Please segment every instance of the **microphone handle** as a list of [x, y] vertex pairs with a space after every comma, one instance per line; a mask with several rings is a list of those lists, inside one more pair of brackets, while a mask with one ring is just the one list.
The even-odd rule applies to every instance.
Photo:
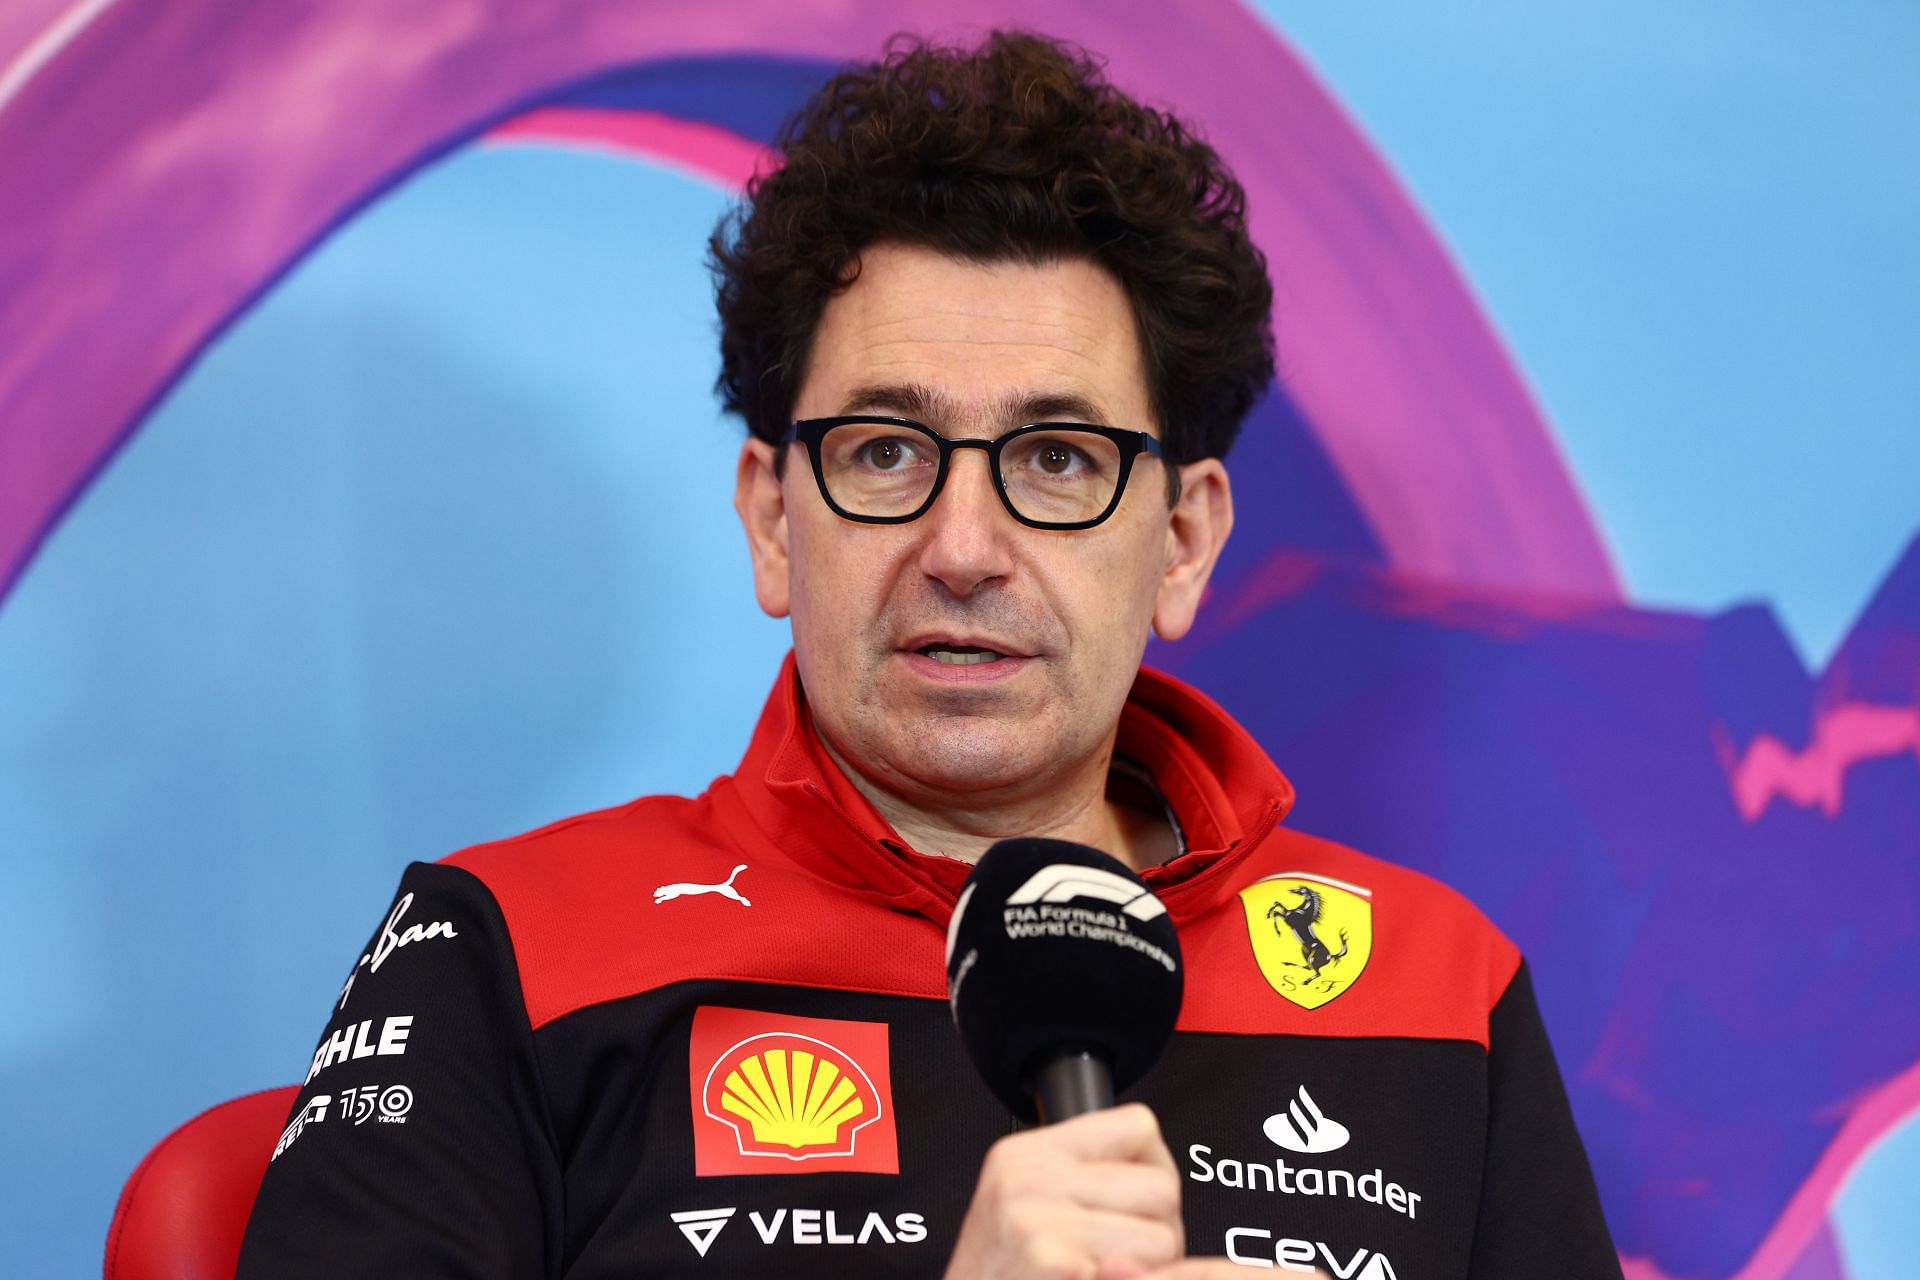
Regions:
[[1085, 1051], [1072, 1051], [1048, 1060], [1037, 1070], [1031, 1083], [1041, 1124], [1049, 1124], [1114, 1106], [1115, 1097], [1110, 1067], [1103, 1059]]

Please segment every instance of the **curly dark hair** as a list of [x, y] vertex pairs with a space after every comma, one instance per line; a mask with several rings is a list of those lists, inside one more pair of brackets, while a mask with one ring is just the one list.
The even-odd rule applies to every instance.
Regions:
[[1153, 409], [1170, 462], [1225, 455], [1246, 413], [1272, 380], [1271, 289], [1263, 255], [1246, 234], [1244, 192], [1215, 151], [1172, 115], [1138, 104], [1107, 83], [1097, 62], [1083, 50], [1032, 34], [994, 31], [977, 50], [956, 49], [898, 35], [878, 63], [847, 66], [784, 123], [777, 144], [783, 163], [749, 183], [747, 202], [721, 222], [710, 241], [723, 357], [717, 392], [758, 438], [777, 442], [788, 425], [816, 327], [827, 300], [857, 278], [861, 250], [882, 241], [911, 244], [982, 262], [1087, 258], [1113, 274], [1132, 302]]

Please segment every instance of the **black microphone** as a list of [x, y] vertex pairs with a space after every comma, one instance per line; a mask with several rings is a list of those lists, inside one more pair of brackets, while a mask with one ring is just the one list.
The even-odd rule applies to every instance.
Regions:
[[1129, 1088], [1152, 1067], [1171, 1036], [1182, 1003], [1183, 981], [1178, 938], [1164, 906], [1124, 864], [1092, 848], [1056, 839], [1024, 838], [998, 842], [985, 853], [961, 891], [947, 935], [947, 968], [951, 1010], [965, 1050], [992, 1091], [1020, 1120], [1050, 1123], [1112, 1105], [1115, 1093]]

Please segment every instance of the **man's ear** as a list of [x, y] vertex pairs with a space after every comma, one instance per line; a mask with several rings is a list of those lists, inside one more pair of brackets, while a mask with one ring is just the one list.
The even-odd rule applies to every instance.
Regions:
[[742, 448], [737, 470], [734, 505], [747, 537], [757, 603], [772, 618], [783, 618], [790, 613], [790, 564], [787, 520], [781, 479], [775, 472], [776, 446], [751, 436]]
[[1153, 627], [1163, 640], [1177, 641], [1190, 631], [1209, 578], [1233, 525], [1233, 503], [1227, 471], [1219, 459], [1209, 458], [1181, 467], [1181, 496], [1171, 512], [1166, 537], [1166, 561], [1155, 604]]

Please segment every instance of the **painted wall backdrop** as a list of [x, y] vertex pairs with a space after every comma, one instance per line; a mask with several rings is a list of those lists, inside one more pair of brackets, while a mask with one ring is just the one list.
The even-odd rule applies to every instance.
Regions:
[[1223, 699], [1299, 784], [1298, 825], [1432, 872], [1469, 893], [1527, 952], [1629, 1277], [1823, 1280], [1912, 1276], [1920, 1249], [1920, 731], [1920, 250], [1920, 12], [1905, 4], [1486, 6], [823, 0], [690, 6], [620, 0], [222, 5], [14, 0], [0, 10], [0, 1100], [0, 1274], [57, 1277], [95, 1270], [116, 1192], [142, 1154], [180, 1120], [229, 1096], [298, 1079], [328, 1004], [405, 863], [653, 790], [696, 790], [734, 763], [787, 639], [754, 609], [727, 500], [739, 427], [718, 415], [704, 237], [758, 162], [780, 116], [834, 67], [903, 28], [965, 35], [1015, 20], [1101, 50], [1121, 85], [1196, 118], [1243, 176], [1276, 278], [1283, 377], [1230, 456], [1242, 518], [1195, 636], [1149, 657]]

